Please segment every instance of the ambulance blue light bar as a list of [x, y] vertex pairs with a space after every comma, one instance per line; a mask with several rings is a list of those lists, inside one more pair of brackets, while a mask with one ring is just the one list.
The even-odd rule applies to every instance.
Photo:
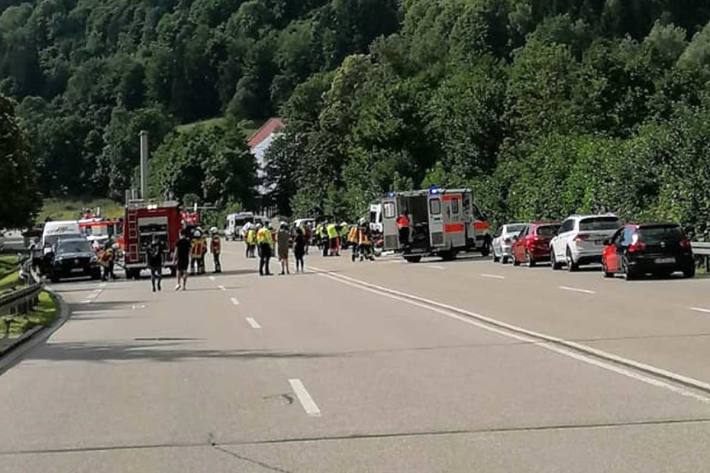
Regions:
[[438, 185], [431, 185], [429, 189], [429, 193], [433, 195], [438, 194], [442, 191]]

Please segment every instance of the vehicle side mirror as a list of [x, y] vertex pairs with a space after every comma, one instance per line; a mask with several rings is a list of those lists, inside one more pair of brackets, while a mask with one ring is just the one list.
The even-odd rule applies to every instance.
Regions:
[[603, 245], [607, 246], [611, 244], [611, 241], [609, 239], [605, 239], [603, 242]]

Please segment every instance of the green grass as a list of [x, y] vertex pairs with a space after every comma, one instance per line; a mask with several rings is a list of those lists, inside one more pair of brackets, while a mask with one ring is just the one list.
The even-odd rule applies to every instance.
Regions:
[[39, 296], [39, 302], [35, 309], [24, 316], [11, 316], [3, 317], [0, 326], [1, 333], [0, 336], [4, 336], [8, 321], [9, 323], [9, 334], [10, 338], [15, 338], [37, 326], [46, 326], [52, 323], [58, 315], [58, 308], [56, 302], [49, 293], [43, 291]]
[[196, 128], [209, 128], [224, 125], [225, 119], [224, 117], [218, 117], [209, 119], [181, 125], [176, 127], [176, 131], [180, 133], [184, 133], [192, 130]]
[[54, 220], [75, 220], [81, 217], [81, 210], [84, 208], [91, 208], [94, 212], [98, 206], [101, 208], [101, 215], [108, 218], [116, 218], [124, 216], [124, 208], [122, 203], [118, 203], [109, 199], [45, 199], [43, 203], [43, 207], [37, 218], [37, 222], [43, 222], [48, 217]]
[[13, 287], [19, 282], [18, 262], [17, 257], [13, 255], [0, 256], [0, 293]]

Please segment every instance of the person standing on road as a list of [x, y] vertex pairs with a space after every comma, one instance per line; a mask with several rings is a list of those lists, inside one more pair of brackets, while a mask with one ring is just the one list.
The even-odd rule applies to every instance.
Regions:
[[307, 245], [307, 241], [306, 236], [304, 232], [301, 228], [297, 228], [295, 240], [294, 245], [294, 253], [296, 265], [296, 272], [299, 273], [299, 267], [301, 272], [304, 272], [304, 255], [306, 252]]
[[407, 210], [405, 208], [396, 220], [396, 224], [398, 229], [399, 235], [399, 241], [401, 246], [405, 249], [409, 247], [410, 237], [410, 221]]
[[182, 235], [176, 244], [174, 260], [177, 270], [177, 281], [178, 283], [175, 288], [176, 291], [181, 289], [186, 291], [186, 284], [188, 276], [188, 268], [190, 264], [190, 258], [192, 246], [188, 230], [183, 230]]
[[354, 225], [350, 227], [347, 235], [347, 239], [348, 243], [352, 246], [352, 252], [351, 259], [354, 263], [357, 258], [359, 252], [358, 243], [358, 225]]
[[290, 271], [288, 262], [288, 258], [290, 242], [290, 237], [287, 226], [287, 222], [283, 222], [280, 224], [280, 228], [277, 234], [277, 248], [279, 260], [281, 264], [281, 271], [280, 275], [290, 274]]
[[358, 245], [360, 257], [360, 261], [367, 259], [374, 262], [374, 258], [372, 250], [372, 245], [371, 232], [366, 220], [362, 218], [359, 223], [358, 234]]
[[154, 234], [152, 240], [147, 252], [147, 257], [150, 274], [151, 283], [153, 292], [161, 291], [162, 270], [163, 262], [163, 253], [165, 249], [162, 243], [158, 239]]
[[272, 234], [268, 222], [266, 225], [260, 228], [257, 233], [257, 244], [259, 248], [259, 254], [260, 258], [259, 267], [259, 272], [261, 276], [270, 276], [270, 259], [272, 255], [272, 249], [273, 243]]
[[246, 258], [255, 258], [256, 234], [256, 229], [253, 224], [247, 223], [248, 226], [245, 233], [245, 240], [246, 252], [245, 254]]
[[221, 273], [221, 264], [220, 260], [221, 250], [221, 239], [218, 230], [215, 226], [210, 229], [211, 236], [210, 245], [210, 252], [212, 253], [214, 266], [214, 273]]
[[324, 221], [321, 225], [319, 237], [321, 244], [322, 255], [326, 258], [329, 254], [329, 241], [327, 227], [329, 222]]
[[339, 256], [338, 242], [339, 234], [338, 229], [335, 223], [331, 223], [327, 225], [327, 231], [328, 239], [330, 250], [330, 256]]

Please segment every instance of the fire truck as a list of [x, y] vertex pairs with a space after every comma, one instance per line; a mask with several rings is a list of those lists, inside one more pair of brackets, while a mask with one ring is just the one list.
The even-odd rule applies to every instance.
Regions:
[[148, 267], [147, 260], [147, 250], [155, 235], [162, 242], [166, 251], [163, 258], [163, 264], [174, 275], [176, 271], [173, 261], [175, 248], [182, 228], [183, 218], [178, 202], [171, 201], [163, 202], [148, 202], [140, 200], [138, 201], [129, 201], [125, 210], [123, 242], [124, 258], [124, 263], [127, 279], [139, 278], [140, 272]]
[[[429, 189], [403, 192], [391, 192], [382, 199], [384, 250], [401, 252], [406, 261], [414, 263], [419, 262], [423, 256], [438, 256], [446, 260], [454, 259], [459, 252], [479, 252], [484, 256], [489, 255], [491, 239], [489, 224], [484, 213], [479, 210], [474, 201], [471, 189], [443, 189], [433, 187]], [[409, 242], [403, 245], [400, 242], [397, 218], [405, 212], [410, 220]]]
[[79, 220], [79, 224], [82, 234], [91, 242], [93, 247], [102, 246], [111, 238], [117, 238], [122, 232], [122, 226], [123, 222], [120, 220], [114, 220], [92, 217]]

